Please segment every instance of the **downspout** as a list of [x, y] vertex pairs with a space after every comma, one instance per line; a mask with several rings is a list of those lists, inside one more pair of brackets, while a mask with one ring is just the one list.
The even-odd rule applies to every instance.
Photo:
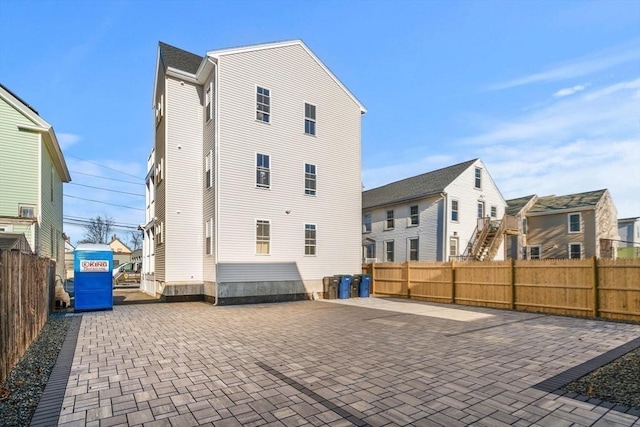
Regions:
[[215, 159], [214, 182], [214, 245], [215, 249], [213, 258], [215, 275], [215, 293], [213, 306], [217, 306], [219, 301], [218, 295], [219, 275], [218, 271], [219, 237], [219, 178], [220, 174], [219, 171], [220, 165], [219, 152], [220, 138], [219, 109], [219, 80], [217, 63], [209, 58], [213, 66], [214, 80], [214, 97], [215, 101], [214, 108], [214, 153]]

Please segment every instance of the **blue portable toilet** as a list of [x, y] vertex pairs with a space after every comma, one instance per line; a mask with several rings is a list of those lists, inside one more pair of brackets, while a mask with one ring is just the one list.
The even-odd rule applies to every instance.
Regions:
[[370, 292], [371, 276], [372, 275], [365, 274], [360, 277], [362, 278], [361, 279], [359, 284], [358, 295], [360, 297], [369, 297]]
[[348, 299], [350, 294], [350, 287], [352, 279], [352, 276], [347, 275], [343, 275], [342, 277], [341, 275], [340, 281], [338, 287], [338, 298], [341, 299]]
[[75, 295], [74, 306], [74, 311], [100, 310], [113, 308], [113, 287], [112, 283], [113, 255], [112, 249], [107, 244], [79, 244], [74, 251], [74, 291]]

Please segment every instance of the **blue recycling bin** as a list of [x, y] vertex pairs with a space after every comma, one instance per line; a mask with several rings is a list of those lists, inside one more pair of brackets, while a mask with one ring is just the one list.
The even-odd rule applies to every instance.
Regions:
[[361, 276], [361, 278], [358, 290], [358, 297], [369, 297], [371, 280], [371, 275], [365, 274]]
[[110, 247], [105, 244], [79, 244], [74, 251], [74, 291], [75, 295], [74, 304], [74, 311], [102, 310], [113, 308], [113, 288], [112, 281], [113, 259], [113, 253]]
[[340, 277], [340, 281], [338, 287], [338, 299], [349, 299], [351, 280], [352, 282], [352, 277], [347, 275], [345, 275]]

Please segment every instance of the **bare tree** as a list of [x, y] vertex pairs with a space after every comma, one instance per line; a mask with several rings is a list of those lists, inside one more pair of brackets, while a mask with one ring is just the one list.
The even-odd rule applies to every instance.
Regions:
[[86, 231], [83, 240], [79, 241], [79, 243], [109, 243], [109, 238], [111, 234], [114, 223], [113, 218], [98, 216], [89, 220], [90, 221], [85, 227]]
[[129, 240], [131, 247], [131, 249], [135, 251], [136, 250], [140, 249], [142, 246], [142, 234], [140, 230], [135, 230], [137, 231], [130, 231], [129, 234]]

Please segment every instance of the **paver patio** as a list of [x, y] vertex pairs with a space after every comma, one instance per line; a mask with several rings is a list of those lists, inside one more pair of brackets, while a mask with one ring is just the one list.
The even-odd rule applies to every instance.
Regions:
[[298, 425], [447, 426], [477, 425], [492, 426], [579, 426], [640, 425], [638, 413], [627, 413], [532, 388], [537, 384], [640, 336], [640, 325], [470, 307], [371, 298], [363, 299], [216, 307], [203, 303], [186, 303], [115, 306], [113, 311], [84, 313], [58, 425], [110, 426], [115, 425], [172, 426]]

